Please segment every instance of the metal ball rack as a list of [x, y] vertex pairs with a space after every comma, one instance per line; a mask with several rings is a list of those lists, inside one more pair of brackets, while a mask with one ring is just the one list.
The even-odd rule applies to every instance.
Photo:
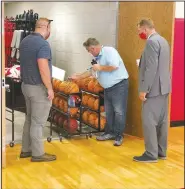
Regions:
[[[53, 105], [52, 106], [50, 112], [50, 114], [48, 120], [50, 123], [50, 135], [47, 139], [48, 143], [52, 141], [52, 130], [54, 130], [59, 136], [59, 140], [62, 141], [63, 136], [66, 138], [70, 138], [73, 136], [86, 136], [86, 139], [91, 138], [93, 134], [96, 134], [102, 132], [100, 125], [100, 116], [101, 118], [100, 106], [104, 104], [103, 92], [97, 94], [84, 90], [80, 90], [80, 92], [79, 93], [65, 94], [61, 92], [55, 92], [57, 95], [67, 100], [67, 103], [70, 96], [76, 95], [79, 96], [82, 100], [82, 95], [83, 93], [87, 93], [98, 97], [99, 99], [99, 101], [98, 110], [94, 110], [86, 106], [82, 105], [82, 103], [78, 103], [80, 104], [75, 108], [79, 108], [79, 118], [75, 117], [70, 115], [70, 108], [74, 108], [75, 107], [70, 107], [68, 103], [68, 110], [69, 111], [65, 112]], [[62, 127], [55, 123], [54, 118], [54, 116], [55, 112], [59, 113], [64, 116], [67, 117], [67, 126], [69, 129], [70, 125], [70, 119], [76, 119], [78, 122], [78, 129], [73, 133], [68, 132], [68, 129], [65, 129], [62, 125]], [[98, 128], [87, 123], [83, 122], [82, 117], [84, 110], [89, 110], [89, 111], [97, 113], [98, 117]]]

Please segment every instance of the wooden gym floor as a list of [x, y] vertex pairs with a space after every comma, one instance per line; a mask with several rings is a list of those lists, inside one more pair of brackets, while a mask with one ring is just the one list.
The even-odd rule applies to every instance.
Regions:
[[31, 163], [29, 158], [27, 159], [19, 159], [20, 145], [15, 145], [14, 148], [7, 147], [6, 154], [7, 160], [7, 168], [2, 170], [3, 176], [3, 189], [46, 189], [98, 189], [100, 188], [105, 189], [119, 189], [150, 189], [160, 189], [164, 188], [167, 189], [183, 188], [184, 184], [184, 127], [169, 128], [169, 141], [168, 160], [159, 160], [158, 163], [150, 163], [144, 164], [131, 161], [134, 155], [140, 155], [144, 149], [144, 144], [143, 140], [129, 136], [125, 136], [124, 143], [121, 147], [115, 147], [112, 145], [112, 141], [102, 142], [97, 142], [94, 137], [91, 139], [72, 139], [69, 141], [66, 140], [61, 143], [58, 141], [52, 141], [52, 143], [45, 142], [46, 151], [57, 155], [57, 161], [45, 163]]

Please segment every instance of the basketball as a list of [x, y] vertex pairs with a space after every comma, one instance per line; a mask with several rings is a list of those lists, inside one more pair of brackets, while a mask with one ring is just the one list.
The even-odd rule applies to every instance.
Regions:
[[83, 80], [79, 80], [79, 82], [78, 82], [81, 89], [85, 89], [84, 88], [85, 79], [81, 79]]
[[88, 85], [92, 80], [92, 78], [86, 78], [85, 82], [84, 83], [84, 87], [83, 85], [85, 91], [86, 89], [88, 92]]
[[88, 104], [88, 100], [91, 96], [91, 95], [84, 93], [83, 92], [82, 99], [82, 105], [87, 106]]
[[93, 109], [97, 111], [99, 107], [99, 98], [97, 98], [96, 100], [95, 98], [94, 105]]
[[81, 102], [81, 100], [80, 96], [76, 95], [70, 95], [68, 99], [68, 105], [71, 107], [76, 107], [80, 106]]
[[58, 119], [58, 126], [61, 127], [62, 127], [65, 120], [65, 117], [62, 115], [60, 115]]
[[66, 94], [77, 93], [79, 92], [79, 88], [77, 84], [73, 82], [70, 82], [68, 85], [68, 86], [65, 91]]
[[70, 133], [74, 133], [78, 128], [78, 122], [74, 119], [68, 119], [70, 120], [65, 120], [63, 125], [64, 129]]
[[77, 87], [81, 88], [81, 80], [79, 79], [75, 81], [74, 82], [79, 86]]
[[95, 125], [95, 121], [97, 117], [97, 114], [95, 113], [90, 113], [89, 117], [88, 118], [88, 123], [93, 126]]
[[60, 99], [60, 97], [55, 97], [53, 100], [53, 105], [57, 107], [58, 107], [58, 103]]
[[55, 124], [58, 124], [58, 120], [60, 116], [60, 115], [61, 114], [57, 113], [55, 115], [54, 113], [53, 119]]
[[103, 86], [102, 88], [98, 81], [95, 83], [94, 89], [94, 93], [98, 94], [98, 93], [103, 91]]
[[64, 101], [61, 97], [60, 100], [58, 102], [58, 108], [61, 110], [63, 110], [63, 103], [64, 105], [63, 101]]
[[[100, 118], [100, 128], [102, 131], [105, 127], [106, 122], [106, 118], [102, 116]], [[95, 127], [98, 128], [98, 116], [95, 121]]]
[[87, 103], [88, 107], [92, 109], [94, 109], [94, 107], [95, 97], [91, 96], [88, 100]]
[[75, 116], [77, 114], [78, 110], [78, 108], [70, 108], [70, 114], [71, 116]]
[[62, 82], [63, 81], [57, 80], [55, 82], [55, 91], [58, 92], [59, 91], [59, 87]]
[[53, 78], [52, 81], [53, 90], [55, 90], [55, 86], [56, 80], [57, 79]]
[[91, 80], [92, 80], [89, 76], [88, 78], [86, 78], [82, 80], [81, 79], [81, 84], [80, 85], [82, 89], [87, 90], [88, 90], [88, 85]]
[[68, 88], [70, 88], [71, 82], [70, 81], [66, 81], [66, 83], [64, 91], [65, 94], [68, 94]]
[[89, 82], [87, 87], [89, 92], [94, 92], [95, 82], [96, 80], [95, 79], [91, 79], [91, 81]]
[[90, 114], [90, 112], [88, 111], [84, 111], [82, 115], [82, 119], [84, 123], [88, 123], [88, 118]]
[[58, 91], [60, 92], [64, 92], [66, 86], [66, 82], [65, 81], [61, 83], [60, 84], [58, 87]]
[[68, 111], [68, 107], [67, 102], [66, 100], [63, 100], [63, 111], [66, 113]]

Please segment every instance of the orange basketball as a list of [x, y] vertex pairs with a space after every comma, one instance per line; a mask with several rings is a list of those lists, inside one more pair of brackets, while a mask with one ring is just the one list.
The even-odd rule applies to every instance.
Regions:
[[68, 110], [68, 105], [66, 100], [63, 100], [63, 111], [66, 113]]
[[52, 81], [53, 85], [53, 90], [57, 91], [56, 90], [56, 87], [59, 80], [57, 79], [53, 79], [53, 83]]
[[95, 79], [91, 79], [91, 81], [89, 82], [87, 87], [88, 91], [93, 92], [94, 92], [95, 82], [96, 80]]
[[88, 78], [86, 78], [82, 80], [81, 81], [80, 85], [82, 89], [87, 90], [88, 90], [88, 83], [92, 80], [89, 76]]
[[68, 94], [68, 88], [70, 88], [71, 82], [70, 81], [66, 81], [66, 85], [64, 91], [65, 94]]
[[91, 96], [88, 100], [87, 103], [88, 107], [93, 109], [94, 107], [95, 97]]
[[88, 85], [90, 82], [91, 80], [92, 82], [92, 78], [86, 78], [85, 82], [84, 83], [84, 90], [87, 90], [88, 92]]
[[88, 118], [90, 114], [90, 112], [88, 111], [84, 111], [82, 115], [82, 119], [84, 123], [88, 123]]
[[[106, 122], [106, 118], [102, 116], [100, 118], [100, 128], [102, 131], [105, 127]], [[98, 128], [98, 116], [95, 121], [95, 127]]]
[[81, 80], [80, 79], [78, 80], [73, 81], [77, 84], [80, 89], [81, 87], [80, 83], [81, 85]]
[[88, 118], [88, 123], [93, 126], [95, 125], [95, 121], [97, 117], [97, 114], [95, 113], [90, 113], [89, 117]]
[[64, 101], [61, 97], [58, 103], [58, 108], [61, 110], [63, 110], [63, 103], [64, 105], [63, 101]]
[[59, 91], [59, 86], [62, 82], [60, 80], [56, 80], [55, 83], [55, 91]]
[[94, 110], [98, 110], [99, 106], [99, 98], [98, 98], [96, 100], [95, 98], [94, 104], [93, 110], [94, 108]]
[[77, 84], [73, 82], [70, 82], [67, 88], [66, 89], [65, 93], [68, 94], [74, 93], [78, 93], [79, 92], [79, 88]]
[[81, 79], [83, 80], [80, 80], [79, 85], [80, 83], [80, 88], [83, 89], [84, 89], [84, 87], [85, 79]]
[[82, 99], [82, 105], [87, 106], [88, 100], [91, 96], [91, 95], [84, 93], [83, 92]]
[[56, 80], [55, 78], [52, 78], [52, 82], [53, 90], [55, 90], [55, 86]]
[[75, 116], [77, 114], [78, 110], [78, 108], [70, 108], [70, 114], [71, 116]]
[[61, 83], [60, 84], [58, 87], [58, 91], [63, 92], [64, 92], [65, 86], [66, 86], [66, 82], [65, 81]]
[[55, 97], [53, 100], [53, 105], [57, 107], [58, 107], [58, 103], [60, 99], [60, 97]]
[[96, 93], [98, 93], [103, 91], [103, 86], [102, 88], [98, 81], [96, 81], [94, 89], [95, 94]]
[[74, 133], [78, 128], [78, 122], [74, 119], [68, 119], [70, 120], [65, 120], [63, 125], [64, 129], [70, 133]]

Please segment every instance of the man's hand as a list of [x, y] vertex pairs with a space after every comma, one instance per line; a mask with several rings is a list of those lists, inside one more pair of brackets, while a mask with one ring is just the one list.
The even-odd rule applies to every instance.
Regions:
[[74, 74], [71, 76], [67, 78], [71, 80], [76, 80], [80, 79], [80, 76], [78, 74]]
[[148, 93], [142, 92], [140, 92], [139, 95], [140, 100], [144, 102], [145, 101], [147, 100], [146, 95]]
[[48, 98], [49, 100], [53, 100], [54, 96], [54, 92], [53, 89], [48, 89]]
[[97, 64], [94, 64], [92, 67], [94, 71], [101, 71], [101, 67], [102, 69], [101, 65]]

